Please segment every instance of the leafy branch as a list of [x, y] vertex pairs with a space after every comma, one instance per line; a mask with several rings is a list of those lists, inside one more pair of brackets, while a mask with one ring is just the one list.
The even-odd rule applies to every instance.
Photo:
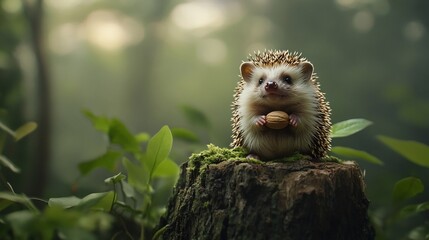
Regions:
[[[7, 136], [8, 136], [12, 137], [15, 142], [19, 141], [23, 138], [28, 135], [32, 132], [36, 130], [37, 126], [37, 124], [33, 122], [30, 122], [26, 123], [20, 127], [18, 129], [14, 130], [11, 129], [1, 122], [0, 123], [0, 130], [4, 131], [0, 133], [0, 169], [3, 167], [15, 173], [19, 173], [21, 171], [20, 170], [13, 162], [9, 160], [9, 158], [4, 155], [3, 154], [3, 150], [7, 142]], [[3, 182], [3, 184], [9, 185], [5, 180], [2, 174], [3, 173], [0, 173], [1, 179]]]
[[[98, 168], [103, 168], [113, 172], [117, 172], [122, 169], [126, 174], [118, 173], [112, 177], [106, 179], [105, 182], [112, 185], [114, 196], [113, 198], [112, 211], [134, 220], [136, 224], [140, 225], [140, 239], [144, 239], [146, 235], [151, 236], [147, 232], [151, 232], [164, 210], [164, 206], [159, 206], [153, 203], [153, 197], [157, 192], [156, 183], [161, 179], [170, 179], [177, 180], [179, 169], [177, 164], [168, 157], [172, 149], [173, 137], [172, 132], [168, 126], [164, 126], [152, 137], [146, 133], [131, 134], [130, 132], [120, 120], [113, 118], [108, 118], [96, 115], [86, 110], [84, 113], [92, 123], [97, 130], [107, 135], [109, 142], [106, 151], [99, 156], [91, 160], [80, 163], [78, 167], [82, 175], [86, 175]], [[142, 149], [141, 144], [146, 144], [145, 152]], [[190, 136], [187, 132], [181, 132], [185, 134], [184, 136]]]

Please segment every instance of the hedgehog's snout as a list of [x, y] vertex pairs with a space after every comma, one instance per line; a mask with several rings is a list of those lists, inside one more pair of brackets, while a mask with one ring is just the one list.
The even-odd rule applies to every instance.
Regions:
[[265, 90], [268, 91], [275, 91], [278, 87], [278, 86], [277, 82], [273, 81], [268, 81], [265, 86]]

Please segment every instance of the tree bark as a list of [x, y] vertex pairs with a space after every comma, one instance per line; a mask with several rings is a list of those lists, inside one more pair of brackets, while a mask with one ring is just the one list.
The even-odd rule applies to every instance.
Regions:
[[170, 201], [166, 215], [160, 220], [160, 226], [167, 226], [163, 234], [163, 239], [205, 239], [251, 239], [255, 240], [262, 239], [327, 239], [331, 240], [340, 239], [374, 239], [374, 232], [367, 215], [367, 211], [369, 203], [364, 193], [364, 185], [362, 173], [356, 164], [342, 164], [330, 162], [311, 162], [306, 160], [284, 163], [275, 162], [263, 163], [254, 163], [230, 160], [215, 164], [211, 164], [199, 166], [192, 166], [188, 163], [182, 164], [180, 177]]

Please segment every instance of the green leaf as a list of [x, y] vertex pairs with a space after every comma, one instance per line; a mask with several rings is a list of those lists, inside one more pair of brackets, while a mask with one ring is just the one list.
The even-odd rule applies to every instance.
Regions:
[[6, 167], [7, 168], [13, 172], [18, 173], [20, 172], [20, 169], [13, 164], [6, 156], [2, 155], [0, 155], [0, 166]]
[[126, 178], [125, 174], [119, 173], [114, 176], [108, 178], [104, 180], [104, 182], [110, 184], [114, 184], [120, 182]]
[[123, 160], [123, 164], [128, 174], [128, 183], [135, 188], [141, 192], [143, 192], [147, 191], [148, 187], [149, 177], [149, 173], [146, 168], [142, 165], [138, 164], [135, 164], [129, 160], [125, 158]]
[[381, 136], [376, 137], [383, 143], [396, 152], [404, 157], [411, 162], [424, 167], [429, 167], [429, 146], [419, 142], [415, 141], [411, 141], [395, 139], [390, 137]]
[[140, 147], [139, 143], [135, 137], [128, 130], [122, 122], [116, 119], [113, 119], [110, 125], [110, 128], [108, 133], [109, 137], [111, 143], [116, 144], [120, 146], [125, 150], [133, 153], [137, 153], [140, 151]]
[[55, 205], [51, 205], [51, 206], [45, 208], [42, 214], [43, 220], [48, 222], [46, 227], [50, 227], [54, 228], [61, 227], [70, 227], [74, 225], [78, 224], [77, 220], [82, 217], [86, 215], [91, 215], [91, 213], [85, 212], [81, 212], [74, 210]]
[[13, 232], [14, 237], [17, 239], [29, 239], [30, 236], [32, 231], [34, 231], [34, 223], [39, 215], [34, 213], [34, 212], [23, 210], [25, 211], [16, 211], [9, 214], [5, 217], [6, 221], [11, 225]]
[[109, 132], [110, 124], [111, 120], [108, 118], [100, 116], [98, 116], [87, 110], [84, 110], [83, 113], [92, 123], [95, 129], [96, 129], [104, 133], [108, 133]]
[[48, 205], [51, 207], [59, 207], [64, 209], [74, 207], [78, 205], [81, 201], [81, 199], [75, 196], [69, 196], [69, 197], [51, 198], [48, 201]]
[[88, 195], [81, 199], [74, 196], [58, 198], [53, 198], [49, 199], [48, 204], [51, 207], [60, 207], [65, 209], [68, 208], [75, 208], [81, 210], [81, 211], [93, 209], [96, 210], [110, 211], [114, 198], [114, 194], [113, 190], [108, 192], [94, 193]]
[[182, 107], [181, 105], [181, 109], [188, 121], [193, 125], [201, 126], [202, 127], [206, 128], [210, 128], [210, 123], [208, 119], [205, 114], [201, 111], [193, 107], [187, 105], [183, 105]]
[[336, 147], [332, 147], [332, 149], [331, 151], [336, 154], [341, 155], [345, 157], [354, 158], [359, 158], [367, 161], [374, 164], [383, 165], [383, 163], [381, 160], [374, 156], [364, 151], [358, 150], [352, 148], [337, 146]]
[[88, 209], [93, 209], [97, 210], [110, 211], [113, 203], [114, 197], [114, 192], [112, 191], [108, 191], [110, 192], [94, 193], [90, 194], [84, 197], [76, 207], [79, 209], [83, 210]]
[[26, 195], [22, 194], [17, 194], [9, 192], [0, 192], [0, 199], [3, 200], [15, 203], [18, 203], [24, 206], [28, 209], [36, 213], [40, 212], [39, 211], [34, 205], [31, 201]]
[[157, 133], [150, 139], [147, 147], [145, 159], [144, 164], [149, 170], [150, 176], [152, 176], [154, 171], [155, 171], [159, 164], [167, 158], [171, 150], [172, 146], [172, 141], [173, 141], [171, 132], [168, 126], [163, 126], [158, 133]]
[[[90, 231], [99, 230], [95, 232], [101, 233], [99, 232], [101, 231], [105, 231], [109, 230], [112, 224], [115, 220], [114, 216], [104, 212], [95, 211], [81, 217], [78, 223], [81, 228]], [[81, 238], [69, 238], [72, 239], [83, 239]], [[100, 239], [100, 237], [98, 237], [94, 239]]]
[[331, 139], [332, 138], [344, 137], [349, 136], [362, 130], [372, 124], [373, 123], [365, 119], [349, 119], [332, 125], [331, 135]]
[[429, 238], [429, 224], [427, 221], [414, 228], [409, 232], [407, 237], [406, 238], [406, 239], [413, 240], [428, 240]]
[[186, 142], [195, 143], [199, 142], [199, 138], [193, 132], [183, 128], [172, 128], [171, 130], [173, 138], [176, 139], [180, 139], [186, 141]]
[[403, 219], [419, 213], [422, 212], [429, 211], [429, 202], [425, 202], [423, 203], [410, 205], [406, 206], [400, 210], [399, 217]]
[[135, 192], [133, 187], [125, 181], [121, 181], [121, 185], [123, 193], [124, 193], [127, 198], [135, 198], [136, 196]]
[[14, 202], [8, 200], [0, 199], [0, 212], [8, 207], [14, 203]]
[[18, 141], [32, 132], [36, 129], [37, 129], [37, 124], [34, 122], [28, 122], [20, 127], [16, 130], [15, 131], [15, 136], [14, 134], [15, 141]]
[[178, 176], [179, 172], [179, 166], [175, 162], [170, 159], [166, 159], [165, 161], [161, 162], [156, 170], [154, 171], [153, 176], [154, 177], [174, 177]]
[[[40, 233], [43, 237], [38, 237], [35, 239], [77, 239], [81, 240], [101, 239], [95, 236], [109, 229], [113, 220], [113, 216], [106, 212], [100, 211], [80, 211], [77, 209], [66, 209], [54, 206], [45, 208], [43, 215], [37, 218], [36, 229], [32, 235], [37, 237]], [[49, 237], [49, 230], [56, 234]]]
[[421, 180], [417, 178], [413, 177], [408, 177], [402, 179], [395, 183], [394, 189], [393, 192], [393, 200], [396, 204], [397, 203], [404, 201], [413, 197], [420, 193], [424, 191], [424, 186]]
[[122, 155], [121, 153], [113, 151], [107, 151], [107, 152], [103, 154], [103, 155], [91, 160], [85, 162], [79, 163], [78, 168], [81, 174], [85, 175], [97, 168], [104, 168], [110, 171], [114, 171], [116, 166], [116, 164], [119, 159]]

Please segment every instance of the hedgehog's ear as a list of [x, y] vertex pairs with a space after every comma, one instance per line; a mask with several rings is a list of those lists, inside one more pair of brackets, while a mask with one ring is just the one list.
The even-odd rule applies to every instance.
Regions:
[[299, 64], [302, 72], [304, 81], [309, 81], [311, 79], [313, 72], [314, 67], [313, 66], [310, 62], [304, 62]]
[[246, 82], [249, 81], [255, 68], [255, 65], [253, 63], [249, 62], [243, 62], [240, 67], [241, 75]]

